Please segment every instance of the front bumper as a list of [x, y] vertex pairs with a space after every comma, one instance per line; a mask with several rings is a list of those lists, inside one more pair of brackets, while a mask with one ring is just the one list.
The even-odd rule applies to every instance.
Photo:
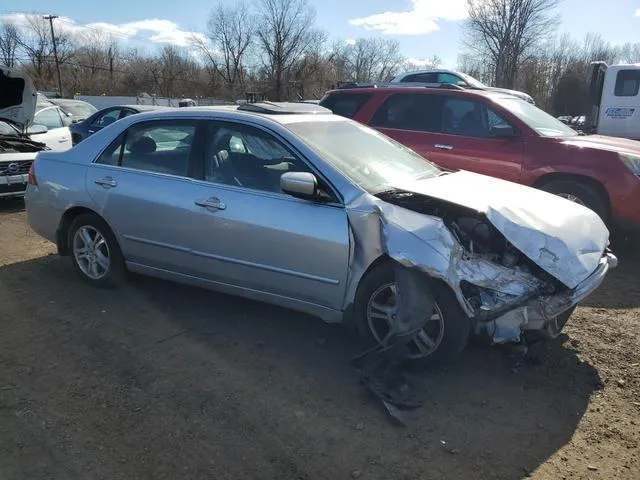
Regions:
[[518, 342], [523, 331], [534, 331], [550, 338], [555, 338], [560, 334], [568, 318], [563, 318], [562, 314], [572, 309], [600, 286], [610, 268], [615, 268], [618, 263], [617, 257], [612, 252], [606, 252], [601, 259], [599, 265], [593, 273], [573, 290], [554, 295], [538, 297], [525, 303], [489, 322], [485, 326], [486, 331], [494, 343]]
[[4, 197], [24, 195], [26, 188], [28, 180], [28, 174], [17, 174], [15, 175], [4, 175], [0, 176], [0, 197]]

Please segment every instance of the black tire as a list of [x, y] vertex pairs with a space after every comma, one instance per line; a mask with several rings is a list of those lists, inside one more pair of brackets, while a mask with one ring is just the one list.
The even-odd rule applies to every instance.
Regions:
[[[70, 257], [74, 268], [81, 278], [87, 283], [93, 286], [103, 288], [112, 288], [120, 284], [124, 278], [125, 270], [123, 257], [118, 243], [109, 226], [99, 217], [93, 214], [83, 214], [74, 218], [69, 229], [67, 240]], [[102, 252], [108, 252], [107, 259], [109, 260], [106, 268], [101, 267], [99, 272], [102, 275], [98, 278], [93, 278], [85, 273], [86, 267], [84, 269], [79, 263], [74, 247], [74, 243], [77, 233], [84, 227], [88, 227], [88, 230], [98, 232], [104, 240], [104, 244], [100, 248]]]
[[591, 209], [601, 217], [606, 222], [608, 214], [606, 201], [602, 197], [594, 188], [581, 182], [569, 180], [559, 180], [545, 184], [540, 187], [543, 190], [556, 195], [563, 196], [572, 195], [581, 201], [586, 207]]
[[[441, 313], [443, 331], [438, 345], [432, 352], [425, 356], [417, 358], [408, 358], [402, 363], [407, 367], [420, 370], [433, 366], [451, 362], [456, 359], [468, 343], [471, 329], [471, 321], [461, 309], [453, 292], [445, 285], [438, 282], [434, 282], [436, 290], [435, 295], [436, 307]], [[373, 268], [360, 283], [357, 291], [354, 309], [354, 322], [358, 333], [365, 346], [369, 348], [379, 343], [370, 329], [367, 317], [367, 307], [373, 294], [385, 285], [391, 284], [395, 282], [393, 266], [391, 262], [384, 262]]]

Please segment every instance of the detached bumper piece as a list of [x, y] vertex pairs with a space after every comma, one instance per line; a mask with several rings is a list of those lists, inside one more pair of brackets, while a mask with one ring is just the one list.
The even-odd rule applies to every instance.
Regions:
[[618, 262], [617, 257], [608, 250], [601, 259], [597, 268], [590, 276], [574, 289], [557, 295], [543, 296], [532, 300], [506, 313], [492, 321], [487, 323], [486, 330], [494, 343], [519, 342], [524, 331], [532, 331], [545, 337], [554, 338], [560, 334], [565, 325], [569, 315], [562, 315], [570, 312], [575, 306], [587, 297], [601, 285], [609, 269], [617, 266]]

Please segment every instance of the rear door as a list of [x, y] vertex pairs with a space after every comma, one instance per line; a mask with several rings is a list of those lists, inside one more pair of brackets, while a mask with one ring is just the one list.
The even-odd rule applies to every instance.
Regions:
[[86, 186], [104, 218], [116, 233], [127, 261], [147, 267], [194, 275], [192, 257], [188, 249], [192, 238], [202, 233], [193, 209], [194, 188], [192, 179], [199, 175], [193, 170], [194, 158], [202, 155], [194, 142], [198, 124], [193, 120], [162, 120], [134, 124], [109, 146], [87, 171]]

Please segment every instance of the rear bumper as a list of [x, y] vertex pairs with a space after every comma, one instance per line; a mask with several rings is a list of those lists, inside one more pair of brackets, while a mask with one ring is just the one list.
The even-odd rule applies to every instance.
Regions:
[[560, 334], [568, 318], [561, 316], [570, 310], [596, 290], [602, 283], [609, 269], [617, 267], [618, 262], [617, 257], [608, 251], [601, 259], [599, 265], [593, 273], [573, 290], [554, 295], [538, 297], [510, 311], [490, 322], [485, 326], [494, 343], [518, 342], [523, 331], [534, 331], [546, 337], [555, 338]]

